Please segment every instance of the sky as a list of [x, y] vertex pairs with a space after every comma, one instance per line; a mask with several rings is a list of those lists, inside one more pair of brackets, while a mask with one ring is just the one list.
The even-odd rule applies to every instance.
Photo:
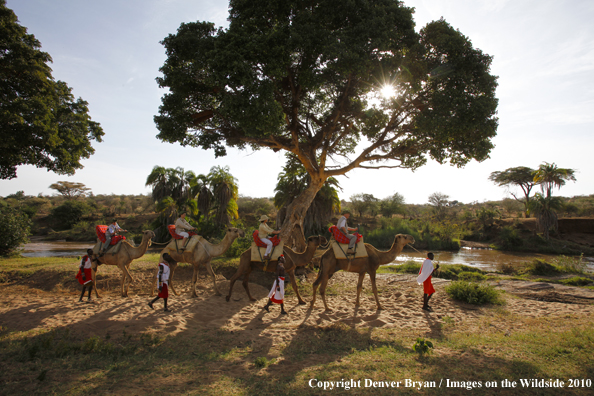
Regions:
[[[438, 192], [464, 203], [499, 200], [510, 196], [509, 192], [487, 180], [491, 172], [519, 166], [537, 167], [544, 162], [555, 163], [560, 167], [575, 169], [577, 182], [569, 182], [557, 194], [567, 196], [594, 194], [594, 179], [591, 152], [594, 146], [594, 2], [587, 0], [557, 1], [543, 0], [410, 0], [403, 3], [415, 9], [414, 19], [418, 30], [431, 21], [442, 17], [471, 40], [475, 47], [494, 57], [490, 73], [498, 76], [499, 126], [490, 158], [480, 163], [473, 161], [461, 168], [431, 162], [415, 171], [403, 169], [356, 170], [337, 178], [342, 188], [338, 196], [345, 200], [357, 193], [369, 193], [380, 199], [400, 193], [408, 204], [423, 204], [431, 194]], [[49, 185], [58, 181], [82, 182], [95, 194], [145, 194], [151, 191], [144, 183], [155, 165], [207, 174], [212, 166], [227, 166], [238, 181], [240, 196], [273, 197], [278, 174], [284, 164], [284, 154], [266, 150], [250, 151], [228, 150], [228, 156], [214, 159], [214, 152], [162, 142], [156, 138], [158, 132], [153, 121], [165, 90], [159, 88], [155, 80], [166, 58], [164, 48], [159, 42], [168, 35], [175, 33], [182, 22], [209, 21], [218, 26], [227, 27], [228, 3], [214, 0], [113, 0], [91, 1], [69, 0], [7, 0], [7, 6], [14, 11], [22, 25], [42, 43], [42, 50], [51, 55], [53, 76], [72, 87], [74, 95], [88, 101], [92, 119], [100, 123], [105, 133], [102, 143], [93, 142], [95, 152], [73, 176], [59, 175], [30, 165], [17, 167], [17, 179], [0, 180], [0, 197], [22, 191], [27, 195], [56, 195]], [[268, 172], [256, 172], [265, 163]]]

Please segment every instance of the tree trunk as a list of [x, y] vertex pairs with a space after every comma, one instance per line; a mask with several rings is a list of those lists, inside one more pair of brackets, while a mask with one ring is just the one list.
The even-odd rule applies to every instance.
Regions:
[[290, 235], [293, 228], [297, 223], [303, 229], [303, 223], [307, 211], [314, 199], [317, 193], [322, 187], [325, 181], [325, 178], [314, 178], [312, 177], [309, 185], [287, 208], [286, 215], [282, 224], [280, 236], [281, 240], [286, 241]]

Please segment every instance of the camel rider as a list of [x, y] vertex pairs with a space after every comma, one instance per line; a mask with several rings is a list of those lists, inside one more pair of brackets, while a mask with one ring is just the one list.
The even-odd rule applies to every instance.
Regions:
[[105, 243], [103, 248], [99, 256], [103, 256], [107, 250], [109, 248], [112, 237], [116, 235], [119, 232], [127, 232], [127, 230], [122, 229], [117, 223], [117, 219], [114, 218], [111, 223], [108, 227], [105, 233], [106, 242]]
[[357, 231], [359, 228], [352, 228], [348, 227], [347, 222], [351, 214], [347, 209], [342, 212], [342, 217], [338, 220], [337, 224], [337, 228], [345, 235], [345, 237], [349, 239], [347, 254], [355, 254], [354, 249], [356, 242], [357, 236], [349, 233], [349, 231]]
[[186, 231], [192, 231], [197, 229], [190, 225], [186, 219], [187, 212], [183, 212], [180, 216], [175, 223], [175, 233], [183, 237], [181, 250], [185, 250], [187, 244], [189, 240], [189, 233]]
[[269, 308], [273, 303], [280, 304], [281, 308], [281, 314], [286, 315], [287, 313], [284, 309], [284, 292], [285, 274], [285, 270], [284, 266], [285, 260], [284, 255], [281, 255], [278, 260], [277, 265], [276, 275], [276, 279], [270, 291], [269, 295], [269, 299], [267, 305], [263, 308], [269, 313]]
[[265, 250], [264, 260], [269, 260], [273, 245], [272, 241], [268, 239], [269, 234], [279, 234], [281, 231], [275, 231], [266, 224], [269, 219], [266, 215], [262, 215], [259, 220], [260, 224], [258, 232], [258, 236], [261, 241], [266, 244], [266, 252]]
[[153, 305], [159, 298], [163, 298], [164, 302], [164, 312], [170, 312], [167, 306], [168, 300], [168, 284], [171, 271], [170, 266], [175, 265], [175, 261], [173, 259], [168, 253], [164, 253], [162, 262], [158, 265], [159, 271], [157, 276], [158, 280], [158, 288], [159, 292], [156, 298], [149, 302], [148, 304], [151, 309], [154, 309]]

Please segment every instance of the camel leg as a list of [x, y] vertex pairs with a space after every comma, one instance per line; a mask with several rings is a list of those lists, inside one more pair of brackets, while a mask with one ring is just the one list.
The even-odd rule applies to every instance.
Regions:
[[252, 270], [251, 266], [250, 267], [249, 265], [244, 273], [244, 279], [242, 283], [243, 286], [247, 294], [250, 301], [256, 301], [256, 299], [251, 296], [249, 289], [249, 276]]
[[371, 281], [373, 293], [374, 293], [375, 298], [377, 306], [377, 310], [381, 310], [383, 309], [379, 301], [378, 293], [376, 285], [376, 275], [375, 271], [373, 271], [369, 273]]
[[317, 277], [312, 286], [312, 300], [310, 304], [310, 308], [313, 308], [315, 303], [316, 297], [316, 292], [322, 280], [323, 274], [323, 264], [321, 261], [320, 265], [320, 269]]
[[126, 266], [124, 265], [119, 266], [119, 267], [122, 272], [121, 291], [122, 298], [123, 297], [127, 297], [127, 287], [125, 291], [125, 286], [126, 280], [130, 279], [128, 280], [133, 283], [133, 279], [130, 274]]
[[211, 276], [213, 280], [213, 282], [215, 293], [216, 296], [220, 296], [221, 294], [217, 287], [216, 282], [216, 276], [212, 268], [210, 260], [206, 262], [206, 268], [208, 272]]
[[361, 273], [360, 272], [357, 286], [357, 293], [355, 306], [360, 306], [360, 294], [362, 290], [362, 286], [365, 275], [365, 272]]
[[92, 268], [92, 280], [93, 286], [96, 296], [96, 298], [101, 298], [98, 292], [96, 284], [96, 276], [97, 268], [95, 267], [96, 268]]
[[226, 296], [226, 300], [227, 302], [230, 301], [231, 296], [234, 284], [237, 279], [243, 274], [244, 270], [244, 268], [240, 265], [238, 269], [235, 274], [231, 277], [230, 282], [228, 295]]
[[303, 305], [307, 303], [301, 298], [298, 287], [295, 277], [294, 269], [287, 271], [291, 282], [292, 287], [296, 294], [300, 305]]
[[198, 297], [196, 290], [196, 286], [198, 275], [198, 268], [197, 266], [193, 266], [192, 284], [191, 289], [191, 297]]
[[326, 301], [325, 294], [326, 287], [329, 279], [329, 277], [324, 277], [322, 280], [320, 287], [320, 295], [324, 304], [325, 310], [326, 311], [331, 311], [333, 310], [329, 308]]

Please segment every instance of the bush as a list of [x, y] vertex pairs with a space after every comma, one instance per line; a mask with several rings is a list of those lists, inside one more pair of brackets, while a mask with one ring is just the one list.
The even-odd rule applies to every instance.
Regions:
[[433, 276], [437, 278], [447, 279], [454, 280], [458, 280], [461, 273], [473, 273], [482, 274], [485, 272], [477, 268], [460, 264], [445, 264], [440, 266], [439, 270], [435, 272]]
[[418, 274], [420, 270], [421, 266], [422, 265], [418, 263], [413, 260], [410, 260], [399, 266], [393, 266], [393, 270], [396, 272], [401, 273]]
[[82, 218], [84, 216], [92, 211], [92, 209], [89, 205], [82, 201], [68, 200], [61, 205], [51, 210], [51, 218], [56, 228], [62, 230], [71, 228], [75, 224], [79, 222]]
[[587, 265], [585, 261], [583, 261], [583, 254], [578, 258], [574, 258], [565, 256], [561, 256], [556, 259], [554, 264], [560, 271], [568, 273], [584, 273]]
[[559, 281], [563, 284], [573, 286], [585, 286], [590, 284], [593, 283], [593, 280], [588, 278], [582, 277], [576, 277], [578, 276], [570, 278]]
[[503, 304], [503, 301], [500, 295], [502, 293], [493, 287], [484, 283], [469, 282], [460, 280], [453, 282], [445, 288], [446, 292], [452, 299], [466, 302], [472, 304], [478, 305], [487, 304]]
[[504, 226], [501, 230], [499, 235], [501, 240], [502, 248], [506, 249], [522, 246], [523, 242], [521, 238], [517, 229], [513, 227], [509, 226]]
[[458, 274], [458, 280], [473, 282], [471, 281], [478, 282], [482, 281], [486, 279], [485, 275], [482, 274], [477, 272], [473, 272], [463, 271]]
[[15, 209], [9, 208], [0, 208], [0, 256], [7, 256], [11, 254], [22, 244], [27, 243], [29, 234], [30, 234], [31, 222], [27, 215]]
[[238, 257], [246, 250], [251, 247], [252, 237], [251, 235], [241, 238], [237, 238], [229, 248], [224, 254], [227, 257]]
[[526, 263], [524, 267], [520, 272], [520, 273], [532, 275], [556, 275], [560, 273], [559, 269], [555, 266], [543, 260], [536, 259], [531, 262]]

